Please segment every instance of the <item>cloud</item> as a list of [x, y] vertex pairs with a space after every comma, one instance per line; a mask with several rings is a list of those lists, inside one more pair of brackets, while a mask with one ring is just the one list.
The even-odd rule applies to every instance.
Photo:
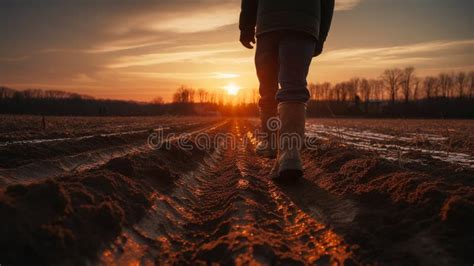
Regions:
[[327, 64], [338, 64], [343, 65], [354, 64], [350, 67], [392, 66], [397, 65], [412, 64], [427, 61], [431, 61], [441, 55], [460, 53], [468, 53], [474, 49], [474, 39], [472, 40], [440, 41], [425, 42], [421, 43], [397, 46], [370, 48], [362, 48], [342, 49], [330, 51], [322, 55], [318, 60]]
[[241, 76], [239, 74], [231, 73], [225, 73], [215, 72], [211, 73], [207, 72], [186, 72], [182, 73], [172, 72], [128, 72], [125, 74], [137, 76], [145, 78], [160, 79], [170, 79], [183, 80], [216, 79], [228, 79], [237, 78]]
[[214, 75], [216, 79], [230, 79], [240, 77], [240, 75], [239, 74], [231, 73], [225, 73], [217, 72], [212, 74]]
[[217, 28], [237, 23], [237, 17], [238, 19], [239, 9], [235, 8], [225, 8], [206, 10], [200, 10], [200, 11], [187, 14], [178, 14], [174, 17], [165, 20], [161, 19], [149, 22], [149, 29], [160, 31], [169, 31], [179, 33], [189, 33], [213, 30]]
[[208, 57], [215, 56], [219, 54], [232, 52], [239, 51], [235, 49], [222, 49], [220, 50], [211, 50], [193, 51], [185, 52], [163, 53], [149, 54], [133, 56], [127, 56], [117, 59], [115, 63], [108, 65], [108, 68], [122, 68], [134, 66], [147, 66], [167, 63], [176, 62], [195, 60]]
[[[191, 33], [214, 30], [226, 26], [238, 23], [240, 8], [240, 0], [220, 1], [213, 0], [199, 1], [192, 3], [177, 0], [175, 4], [164, 5], [159, 8], [152, 8], [147, 12], [140, 13], [114, 25], [110, 32], [121, 34], [138, 30], [144, 30], [162, 32], [185, 33]], [[350, 10], [354, 8], [362, 2], [362, 0], [336, 0], [336, 11], [341, 11]]]
[[143, 38], [121, 39], [105, 42], [94, 47], [90, 49], [85, 50], [86, 53], [102, 53], [115, 52], [147, 47], [166, 44], [170, 44], [170, 41], [158, 40], [154, 37], [141, 37]]
[[97, 81], [97, 80], [93, 78], [88, 75], [83, 73], [78, 73], [72, 80], [73, 82], [82, 83], [92, 83]]
[[[247, 50], [241, 47], [238, 41], [238, 19], [241, 0], [110, 0], [90, 1], [54, 0], [30, 1], [0, 1], [0, 22], [9, 26], [0, 28], [0, 81], [6, 84], [26, 86], [26, 84], [48, 85], [67, 88], [98, 88], [88, 90], [96, 95], [106, 90], [109, 95], [130, 93], [130, 98], [142, 92], [136, 88], [159, 89], [175, 88], [181, 78], [191, 85], [206, 87], [216, 87], [234, 78], [241, 86], [257, 87], [253, 59], [255, 50]], [[469, 29], [468, 0], [455, 4], [448, 1], [437, 0], [432, 3], [425, 1], [411, 1], [409, 5], [387, 0], [336, 0], [336, 9], [339, 13], [335, 21], [327, 46], [328, 50], [312, 66], [314, 77], [331, 81], [349, 78], [354, 75], [365, 76], [374, 76], [386, 67], [413, 65], [421, 72], [425, 69], [472, 69], [474, 46]], [[463, 41], [434, 41], [432, 40], [468, 39]], [[354, 29], [361, 29], [365, 31], [354, 34]], [[408, 41], [413, 44], [398, 45]], [[54, 17], [54, 25], [48, 22]], [[331, 51], [331, 46], [339, 48]]]
[[336, 0], [336, 5], [335, 10], [338, 11], [343, 11], [350, 10], [354, 8], [362, 2], [362, 0]]
[[237, 23], [240, 10], [240, 5], [239, 1], [235, 0], [220, 1], [216, 0], [192, 1], [183, 1], [176, 0], [172, 1], [165, 1], [157, 6], [150, 5], [149, 10], [144, 10], [140, 13], [130, 15], [126, 20], [118, 22], [111, 27], [110, 32], [118, 34], [122, 34], [134, 31], [150, 31], [161, 32], [184, 33], [191, 33], [214, 30], [220, 27]]
[[0, 58], [0, 62], [18, 62], [26, 60], [30, 58], [30, 56], [20, 56], [16, 57], [10, 57]]

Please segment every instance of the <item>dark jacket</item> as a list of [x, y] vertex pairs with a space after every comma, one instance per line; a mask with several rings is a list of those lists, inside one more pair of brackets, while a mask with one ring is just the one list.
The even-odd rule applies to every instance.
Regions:
[[334, 11], [335, 0], [242, 0], [242, 6], [239, 27], [244, 34], [249, 34], [256, 33], [257, 36], [264, 33], [279, 30], [287, 29], [301, 31], [308, 33], [315, 37], [321, 42], [325, 41], [329, 31]]

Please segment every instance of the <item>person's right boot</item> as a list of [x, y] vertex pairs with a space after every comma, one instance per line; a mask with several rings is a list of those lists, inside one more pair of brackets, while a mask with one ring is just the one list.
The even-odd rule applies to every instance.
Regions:
[[306, 104], [298, 102], [286, 102], [278, 104], [278, 111], [281, 125], [278, 137], [278, 152], [277, 159], [270, 175], [271, 178], [277, 181], [292, 182], [297, 180], [303, 176], [303, 171], [302, 162], [300, 156], [300, 151], [303, 146], [304, 140], [305, 121], [306, 115]]
[[262, 111], [260, 115], [261, 124], [262, 136], [259, 137], [259, 142], [255, 149], [256, 154], [263, 157], [272, 159], [276, 157], [277, 151], [276, 140], [277, 132], [278, 128], [271, 128], [272, 119], [277, 119], [276, 116], [267, 114]]

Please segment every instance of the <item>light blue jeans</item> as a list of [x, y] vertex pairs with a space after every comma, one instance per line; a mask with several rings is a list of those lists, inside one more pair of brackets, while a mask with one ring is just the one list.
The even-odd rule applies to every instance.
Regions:
[[281, 102], [301, 102], [305, 103], [310, 99], [310, 94], [307, 88], [307, 76], [316, 45], [316, 39], [312, 36], [303, 32], [291, 31], [284, 30], [267, 33], [257, 36], [257, 45], [255, 59], [257, 74], [260, 83], [259, 92], [261, 97], [259, 103], [261, 111], [270, 114], [276, 114], [277, 104]]

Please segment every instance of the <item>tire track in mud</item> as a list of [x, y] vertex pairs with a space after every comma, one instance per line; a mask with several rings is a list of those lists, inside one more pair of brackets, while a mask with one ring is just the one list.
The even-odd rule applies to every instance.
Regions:
[[[324, 212], [334, 206], [345, 211], [356, 208], [349, 203], [334, 198], [310, 187], [303, 190], [304, 183], [293, 189], [275, 185], [267, 176], [273, 161], [257, 157], [253, 152], [255, 141], [252, 131], [253, 127], [243, 120], [234, 120], [230, 130], [236, 140], [236, 144], [222, 143], [211, 153], [206, 156], [194, 171], [182, 173], [180, 178], [176, 180], [172, 190], [155, 194], [153, 207], [141, 221], [130, 228], [126, 228], [110, 248], [104, 251], [101, 256], [101, 263], [112, 265], [117, 263], [176, 264], [191, 262], [237, 264], [273, 264], [342, 263], [351, 261], [352, 249], [325, 223], [330, 222], [350, 222], [351, 212], [345, 215]], [[294, 200], [299, 196], [307, 196], [300, 200]], [[319, 197], [319, 207], [316, 203]]]

